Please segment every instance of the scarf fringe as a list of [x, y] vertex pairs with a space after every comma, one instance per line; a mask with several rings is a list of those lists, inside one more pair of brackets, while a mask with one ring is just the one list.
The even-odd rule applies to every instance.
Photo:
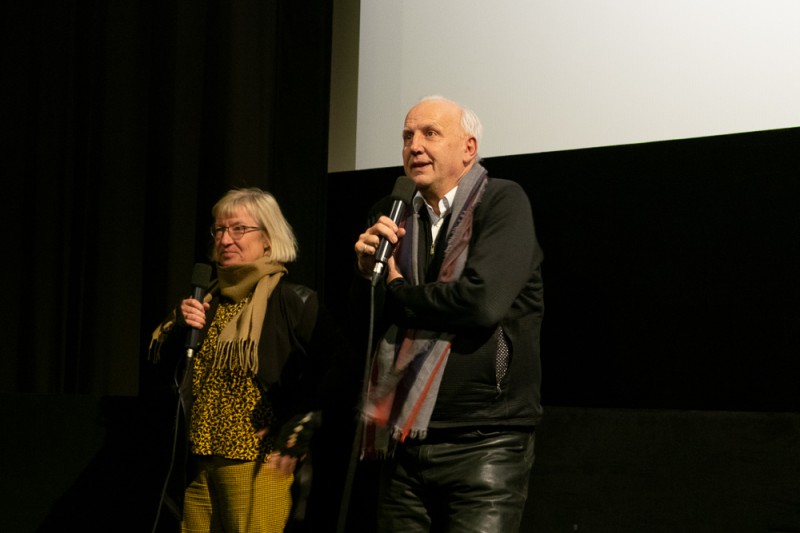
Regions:
[[360, 460], [381, 460], [393, 458], [397, 442], [402, 442], [406, 438], [412, 438], [422, 440], [426, 438], [428, 433], [426, 428], [413, 429], [403, 438], [403, 429], [395, 424], [391, 429], [383, 425], [376, 425], [374, 421], [364, 417], [365, 427], [363, 431], [362, 440], [363, 444], [360, 449]]
[[[205, 303], [221, 295], [235, 302], [247, 297], [248, 293], [252, 292], [252, 296], [239, 312], [221, 331], [217, 342], [214, 366], [218, 368], [240, 368], [257, 373], [259, 368], [258, 355], [258, 345], [265, 316], [269, 297], [287, 270], [283, 264], [271, 260], [268, 255], [254, 262], [228, 267], [217, 267], [218, 278], [213, 280], [203, 300]], [[161, 358], [161, 350], [168, 335], [174, 331], [177, 321], [177, 312], [174, 308], [164, 321], [154, 330], [148, 348], [148, 358], [156, 364]]]
[[401, 427], [394, 426], [391, 431], [392, 440], [393, 439], [400, 442], [404, 440], [405, 438], [424, 439], [427, 437], [427, 429], [425, 428], [411, 429], [405, 437], [403, 435], [403, 431]]
[[235, 339], [231, 341], [218, 342], [217, 347], [217, 357], [215, 358], [213, 366], [217, 369], [234, 369], [239, 368], [256, 373], [258, 372], [258, 342], [252, 339]]

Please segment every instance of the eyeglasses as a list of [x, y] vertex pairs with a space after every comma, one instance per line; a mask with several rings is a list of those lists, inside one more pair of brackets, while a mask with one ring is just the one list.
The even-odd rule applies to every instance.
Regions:
[[228, 233], [233, 240], [239, 240], [247, 233], [254, 231], [260, 231], [261, 227], [252, 226], [239, 225], [231, 227], [225, 226], [210, 226], [210, 233], [215, 240], [221, 240], [225, 232], [228, 231]]

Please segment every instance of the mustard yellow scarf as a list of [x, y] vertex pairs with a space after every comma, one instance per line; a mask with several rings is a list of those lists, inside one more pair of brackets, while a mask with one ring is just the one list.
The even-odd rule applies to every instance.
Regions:
[[[215, 351], [214, 366], [232, 368], [237, 366], [258, 373], [258, 345], [270, 295], [287, 270], [283, 264], [273, 261], [267, 256], [254, 262], [226, 267], [218, 266], [217, 271], [218, 279], [212, 283], [203, 301], [209, 301], [218, 295], [237, 303], [252, 293], [252, 295], [239, 312], [225, 327], [220, 333]], [[149, 349], [150, 358], [154, 361], [158, 361], [161, 347], [166, 337], [173, 329], [177, 319], [175, 310], [154, 330]]]

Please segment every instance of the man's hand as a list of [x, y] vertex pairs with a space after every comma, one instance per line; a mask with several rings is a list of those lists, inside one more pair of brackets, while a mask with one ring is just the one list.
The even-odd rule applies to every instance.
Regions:
[[400, 227], [396, 224], [388, 216], [382, 215], [377, 222], [360, 235], [358, 240], [354, 246], [357, 257], [358, 265], [358, 269], [362, 276], [368, 279], [371, 277], [375, 264], [375, 254], [382, 238], [387, 239], [394, 247], [406, 233], [405, 229]]
[[386, 264], [388, 268], [386, 278], [386, 283], [389, 283], [396, 279], [402, 279], [403, 277], [397, 267], [394, 257], [390, 257]]

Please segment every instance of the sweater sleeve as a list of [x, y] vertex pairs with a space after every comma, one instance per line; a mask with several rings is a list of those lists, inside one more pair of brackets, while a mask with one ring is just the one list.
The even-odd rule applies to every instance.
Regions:
[[[467, 259], [462, 275], [454, 281], [428, 283], [416, 286], [403, 282], [391, 283], [388, 287], [390, 305], [403, 307], [401, 313], [409, 319], [409, 324], [436, 329], [455, 327], [488, 327], [498, 323], [508, 312], [514, 301], [533, 277], [538, 276], [541, 253], [537, 242], [530, 203], [523, 189], [513, 181], [493, 179], [474, 213], [473, 232]], [[394, 314], [401, 310], [393, 309]]]

